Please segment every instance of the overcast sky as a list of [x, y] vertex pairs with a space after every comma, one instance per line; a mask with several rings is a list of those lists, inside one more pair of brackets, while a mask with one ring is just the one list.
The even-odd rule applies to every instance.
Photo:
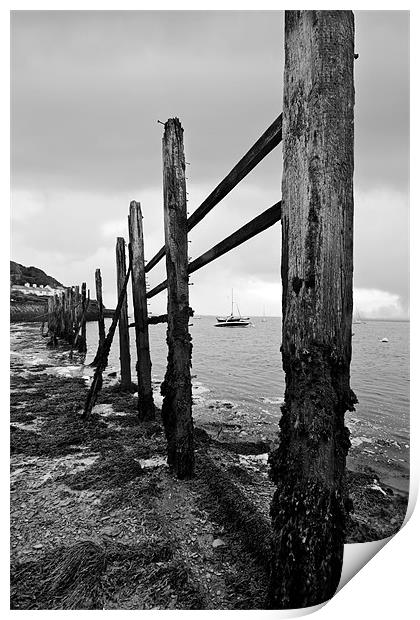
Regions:
[[[105, 301], [109, 307], [115, 305], [115, 237], [127, 235], [127, 213], [131, 199], [143, 203], [146, 257], [151, 258], [163, 243], [161, 144], [163, 126], [156, 123], [178, 115], [184, 128], [188, 178], [189, 212], [193, 211], [281, 112], [284, 55], [283, 15], [282, 11], [118, 12], [21, 11], [12, 13], [12, 259], [25, 265], [36, 265], [68, 286], [86, 280], [93, 293], [95, 267], [102, 269]], [[356, 51], [360, 54], [355, 64], [355, 310], [366, 317], [408, 318], [409, 203], [408, 172], [409, 140], [409, 12], [387, 11], [357, 11], [356, 16]], [[233, 286], [242, 314], [281, 314], [280, 257], [280, 223], [192, 276], [191, 305], [198, 314], [222, 314], [230, 311], [230, 291]], [[282, 151], [280, 146], [191, 232], [190, 255], [196, 257], [281, 198]], [[166, 309], [166, 292], [152, 299], [150, 310], [159, 313]], [[150, 273], [150, 285], [157, 284], [164, 276], [164, 262]]]

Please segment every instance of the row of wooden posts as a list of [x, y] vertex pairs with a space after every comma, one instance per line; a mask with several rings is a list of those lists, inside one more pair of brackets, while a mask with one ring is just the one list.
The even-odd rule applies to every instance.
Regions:
[[[163, 397], [162, 414], [168, 445], [168, 460], [180, 478], [192, 477], [194, 469], [194, 457], [190, 366], [192, 346], [188, 328], [193, 311], [189, 304], [188, 276], [275, 224], [281, 218], [281, 202], [277, 203], [191, 262], [188, 256], [188, 232], [196, 225], [282, 140], [282, 116], [280, 115], [215, 189], [188, 219], [187, 208], [183, 130], [178, 118], [167, 120], [162, 142], [164, 206], [165, 244], [149, 262], [145, 262], [143, 218], [140, 202], [132, 201], [129, 207], [128, 224], [128, 258], [124, 237], [117, 238], [116, 248], [117, 291], [118, 302], [107, 336], [104, 327], [101, 272], [98, 268], [95, 274], [98, 315], [99, 345], [93, 364], [96, 368], [82, 415], [86, 418], [91, 412], [103, 383], [102, 375], [107, 366], [112, 341], [118, 325], [121, 380], [121, 389], [130, 391], [132, 384], [129, 328], [134, 326], [137, 358], [138, 414], [141, 421], [154, 419], [155, 415], [152, 386], [149, 338], [149, 325], [167, 321], [168, 364], [161, 390]], [[166, 255], [167, 278], [148, 292], [146, 285], [146, 274]], [[148, 317], [148, 299], [168, 289], [168, 309], [165, 315]], [[127, 287], [131, 275], [134, 323], [128, 324]], [[52, 328], [55, 337], [60, 336], [72, 343], [73, 329], [68, 337]]]
[[47, 333], [50, 337], [49, 346], [56, 346], [58, 338], [62, 339], [69, 343], [71, 347], [79, 352], [83, 353], [87, 351], [86, 336], [86, 315], [90, 304], [89, 291], [87, 295], [86, 283], [82, 283], [80, 291], [80, 286], [70, 287], [66, 287], [63, 292], [48, 298], [48, 311], [47, 318], [48, 331]]
[[[125, 240], [118, 237], [116, 246], [118, 303], [113, 324], [119, 323], [121, 389], [129, 389], [132, 381], [130, 360], [129, 327], [135, 327], [137, 359], [138, 412], [141, 420], [152, 420], [155, 415], [152, 387], [149, 339], [149, 325], [167, 321], [168, 364], [161, 390], [163, 396], [162, 415], [168, 446], [168, 461], [181, 479], [193, 476], [194, 460], [191, 376], [190, 372], [192, 347], [188, 327], [193, 312], [189, 304], [189, 275], [278, 222], [281, 216], [281, 203], [277, 203], [190, 263], [188, 253], [188, 233], [260, 161], [264, 155], [275, 147], [281, 140], [281, 115], [195, 212], [187, 219], [187, 208], [183, 130], [178, 118], [166, 121], [162, 144], [165, 246], [146, 264], [144, 250], [143, 216], [140, 203], [135, 201], [130, 204], [128, 220], [129, 241], [128, 246], [129, 268], [131, 272], [134, 322], [129, 326], [127, 310], [127, 276]], [[102, 384], [102, 373], [107, 363], [109, 346], [103, 348], [103, 362], [98, 364], [83, 416], [89, 415]], [[158, 317], [148, 318], [147, 300], [166, 289], [168, 291], [167, 314]], [[146, 274], [166, 255], [166, 279], [148, 292], [146, 285]], [[111, 325], [111, 339], [116, 326]]]
[[[128, 258], [127, 267], [124, 239], [117, 240], [118, 303], [108, 333], [100, 332], [96, 369], [85, 405], [84, 418], [90, 414], [100, 389], [114, 334], [119, 323], [120, 335], [121, 387], [131, 387], [127, 306], [127, 286], [131, 275], [137, 355], [138, 409], [141, 421], [154, 418], [148, 324], [167, 320], [168, 365], [161, 389], [163, 395], [162, 416], [168, 447], [168, 461], [180, 479], [194, 475], [193, 422], [190, 372], [192, 347], [188, 326], [191, 313], [189, 301], [189, 275], [279, 221], [282, 220], [282, 355], [286, 384], [278, 448], [271, 456], [271, 476], [277, 486], [271, 507], [273, 542], [270, 590], [271, 606], [294, 608], [322, 603], [332, 596], [340, 580], [348, 500], [344, 471], [349, 442], [343, 414], [357, 402], [350, 386], [353, 248], [353, 105], [354, 18], [351, 11], [285, 11], [285, 66], [283, 112], [218, 186], [188, 218], [187, 211], [183, 130], [177, 117], [166, 121], [163, 138], [163, 174], [165, 245], [146, 265], [144, 255], [142, 214], [140, 202], [130, 203]], [[188, 234], [281, 140], [284, 132], [282, 200], [193, 261], [188, 262]], [[151, 322], [147, 315], [147, 300], [167, 288], [167, 314]], [[167, 279], [147, 292], [146, 275], [165, 255]], [[71, 329], [53, 308], [50, 318], [64, 335]]]

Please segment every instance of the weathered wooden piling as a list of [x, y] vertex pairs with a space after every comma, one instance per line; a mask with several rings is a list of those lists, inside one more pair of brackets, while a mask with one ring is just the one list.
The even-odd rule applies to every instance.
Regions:
[[61, 338], [67, 341], [67, 317], [68, 301], [67, 296], [68, 298], [68, 291], [66, 287], [62, 293], [61, 300]]
[[77, 339], [77, 344], [76, 344], [78, 352], [84, 353], [87, 351], [86, 334], [86, 308], [87, 304], [86, 291], [86, 284], [84, 281], [81, 286], [81, 298], [80, 302], [81, 306], [80, 327], [80, 333]]
[[353, 118], [354, 96], [353, 76], [354, 24], [352, 11], [286, 11], [283, 126], [282, 239], [282, 356], [286, 382], [285, 399], [280, 423], [279, 448], [271, 457], [271, 475], [277, 486], [271, 508], [274, 536], [269, 605], [274, 608], [299, 608], [321, 603], [333, 596], [341, 576], [347, 505], [345, 474], [346, 455], [349, 447], [349, 434], [344, 422], [344, 412], [354, 409], [355, 397], [350, 388], [353, 248]]
[[58, 297], [58, 308], [59, 328], [57, 336], [58, 335], [62, 339], [65, 333], [65, 316], [64, 312], [65, 294], [63, 291]]
[[72, 342], [72, 335], [73, 337], [72, 330], [72, 298], [71, 291], [72, 293], [71, 287], [66, 287], [65, 292], [65, 338], [68, 343]]
[[55, 293], [51, 302], [51, 314], [49, 324], [49, 329], [51, 336], [47, 346], [54, 347], [57, 345], [57, 339], [59, 335], [60, 318], [59, 315], [59, 296]]
[[[121, 380], [121, 389], [128, 391], [131, 387], [130, 345], [129, 340], [128, 315], [127, 295], [125, 295], [121, 309], [119, 321], [119, 340], [120, 358]], [[118, 236], [116, 244], [117, 290], [119, 296], [123, 287], [126, 275], [125, 239]]]
[[68, 342], [71, 343], [73, 342], [75, 328], [74, 311], [74, 287], [70, 287], [69, 292], [69, 306], [70, 304], [69, 311], [69, 335]]
[[52, 296], [49, 296], [47, 300], [47, 319], [48, 333], [51, 334], [53, 329], [53, 314], [54, 300]]
[[138, 403], [138, 412], [140, 420], [149, 420], [155, 417], [151, 375], [151, 362], [149, 342], [148, 319], [144, 251], [144, 242], [141, 206], [139, 202], [131, 201], [128, 220], [129, 232], [129, 249], [132, 266], [132, 288], [137, 357]]
[[126, 299], [126, 291], [128, 282], [131, 272], [131, 260], [118, 298], [118, 301], [108, 333], [105, 338], [104, 344], [101, 350], [97, 366], [94, 375], [85, 403], [82, 418], [87, 418], [95, 404], [98, 394], [102, 387], [103, 382], [102, 375], [108, 363], [108, 359], [113, 339], [120, 316], [121, 310]]
[[[81, 315], [81, 310], [80, 303], [81, 305], [80, 296], [80, 288], [77, 284], [74, 288], [74, 313], [75, 327], [75, 331], [77, 330], [79, 323]], [[73, 337], [73, 341], [74, 343], [74, 339]]]
[[168, 317], [167, 341], [168, 347], [168, 363], [164, 381], [161, 387], [161, 392], [163, 396], [162, 415], [168, 447], [168, 464], [173, 467], [179, 478], [190, 478], [194, 471], [194, 456], [191, 377], [190, 371], [192, 347], [191, 338], [188, 330], [189, 316], [188, 258], [186, 185], [185, 178], [185, 160], [183, 142], [183, 130], [178, 118], [166, 121], [163, 139], [163, 176], [164, 218], [168, 299], [167, 305]]
[[105, 333], [104, 310], [102, 290], [102, 282], [101, 271], [99, 268], [95, 270], [95, 279], [96, 295], [98, 310], [98, 347], [97, 352], [91, 366], [95, 366], [97, 365], [101, 349], [103, 345], [105, 338]]

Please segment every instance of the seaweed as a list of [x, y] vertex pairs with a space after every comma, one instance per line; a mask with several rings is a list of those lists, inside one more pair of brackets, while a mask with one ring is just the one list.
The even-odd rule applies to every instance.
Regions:
[[133, 458], [124, 452], [113, 452], [105, 456], [103, 455], [87, 470], [73, 474], [62, 476], [59, 480], [75, 490], [94, 489], [109, 489], [115, 487], [122, 487], [127, 483], [143, 474], [143, 470], [140, 464]]
[[[103, 609], [107, 601], [119, 596], [119, 589], [128, 586], [134, 589], [138, 586], [138, 577], [144, 578], [154, 571], [143, 570], [152, 563], [164, 563], [159, 567], [161, 580], [168, 574], [170, 579], [174, 577], [172, 559], [173, 551], [167, 541], [161, 540], [131, 546], [113, 542], [98, 544], [89, 540], [76, 543], [70, 547], [59, 547], [47, 553], [38, 560], [13, 564], [11, 570], [11, 609]], [[164, 565], [169, 562], [167, 569]]]

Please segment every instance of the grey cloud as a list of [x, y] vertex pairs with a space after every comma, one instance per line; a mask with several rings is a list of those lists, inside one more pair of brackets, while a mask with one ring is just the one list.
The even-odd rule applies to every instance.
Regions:
[[[100, 230], [101, 222], [125, 220], [130, 199], [144, 200], [146, 246], [159, 247], [162, 236], [161, 183], [161, 126], [156, 121], [179, 115], [184, 128], [190, 192], [189, 207], [192, 211], [241, 157], [281, 111], [283, 71], [283, 16], [281, 11], [112, 12], [66, 11], [20, 11], [12, 13], [12, 189], [43, 196], [43, 208], [14, 223], [14, 259], [21, 262], [19, 254], [48, 248], [74, 261], [82, 261], [105, 243], [112, 255], [114, 239], [105, 240]], [[392, 291], [408, 299], [407, 211], [400, 199], [393, 205], [395, 195], [408, 197], [409, 94], [408, 12], [358, 11], [356, 15], [356, 50], [360, 57], [355, 63], [355, 186], [365, 192], [390, 189], [387, 219], [356, 205], [355, 285]], [[192, 233], [192, 253], [196, 256], [281, 198], [281, 151], [279, 147]], [[268, 283], [279, 279], [280, 235], [272, 230], [222, 260], [220, 268], [239, 278], [247, 274]], [[62, 279], [70, 284], [74, 276], [62, 262]], [[392, 212], [402, 223], [394, 232], [389, 224]], [[392, 251], [385, 251], [383, 239], [392, 237]], [[20, 208], [16, 200], [11, 210]]]
[[200, 180], [219, 170], [218, 157], [224, 174], [278, 114], [281, 106], [282, 18], [280, 13], [245, 12], [224, 14], [194, 13], [185, 14], [137, 12], [129, 14], [49, 13], [45, 16], [35, 13], [23, 14], [14, 14], [12, 58], [13, 74], [12, 89], [13, 123], [12, 159], [16, 184], [34, 184], [40, 183], [85, 189], [121, 188], [141, 184], [155, 185], [160, 182], [160, 153], [161, 127], [155, 122], [178, 114], [186, 130], [187, 155], [194, 160], [196, 179]]
[[355, 119], [355, 177], [358, 185], [367, 188], [377, 185], [387, 185], [403, 190], [407, 190], [409, 169], [409, 11], [357, 11], [356, 16], [356, 51], [360, 54], [355, 63], [355, 86], [356, 96]]

